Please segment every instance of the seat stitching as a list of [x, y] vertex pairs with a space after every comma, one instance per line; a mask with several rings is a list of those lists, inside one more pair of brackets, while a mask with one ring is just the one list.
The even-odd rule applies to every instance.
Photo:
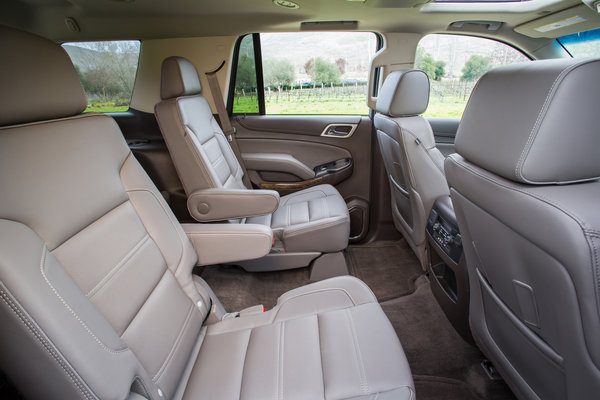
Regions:
[[311, 225], [306, 227], [295, 229], [293, 228], [285, 230], [285, 238], [296, 236], [305, 233], [318, 230], [327, 228], [332, 227], [343, 224], [347, 221], [346, 216], [342, 217], [338, 217], [339, 219], [328, 223], [316, 225]]
[[[577, 216], [572, 213], [563, 206], [541, 195], [496, 181], [478, 172], [466, 163], [461, 163], [453, 157], [449, 157], [449, 162], [454, 163], [457, 167], [465, 169], [475, 175], [489, 182], [494, 185], [499, 186], [514, 191], [528, 195], [549, 205], [573, 219], [580, 227], [585, 236], [587, 229], [584, 222], [580, 220]], [[596, 304], [600, 304], [600, 278], [598, 278], [595, 286]], [[592, 264], [594, 262], [592, 250], [590, 247], [590, 260]], [[596, 276], [600, 275], [600, 271], [592, 271]], [[588, 248], [590, 245], [589, 240], [588, 242]]]
[[177, 337], [173, 344], [173, 345], [168, 355], [164, 361], [161, 367], [152, 379], [156, 383], [160, 377], [164, 372], [172, 359], [175, 353], [175, 349], [180, 345], [178, 344], [182, 341], [183, 334], [189, 324], [195, 308], [194, 304], [191, 303], [185, 320], [181, 327]]
[[42, 347], [63, 370], [71, 381], [73, 385], [82, 395], [86, 399], [97, 399], [97, 398], [84, 383], [82, 383], [80, 378], [73, 370], [69, 363], [58, 352], [49, 340], [45, 338], [38, 328], [33, 323], [30, 316], [26, 315], [7, 293], [3, 284], [0, 285], [0, 297], [12, 312], [40, 344]]
[[[203, 160], [201, 154], [199, 154], [199, 150], [193, 141], [190, 144], [191, 139], [189, 134], [184, 135], [184, 140], [186, 144], [191, 151], [195, 159], [199, 166], [203, 176], [215, 187], [217, 187], [213, 179], [211, 174], [207, 170]], [[196, 138], [197, 136], [194, 131], [191, 127], [184, 123], [184, 132], [187, 128]]]
[[[135, 188], [131, 189], [126, 189], [126, 193], [135, 192], [146, 192], [151, 194], [155, 199], [159, 205], [163, 210], [171, 224], [174, 230], [178, 233], [180, 240], [180, 252], [179, 259], [177, 262], [176, 272], [181, 266], [181, 260], [183, 259], [184, 247], [184, 241], [173, 220], [168, 211], [161, 202], [154, 192], [148, 189], [142, 188]], [[152, 239], [157, 245], [162, 254], [166, 264], [168, 265], [165, 258], [161, 248], [156, 242], [153, 237]], [[137, 209], [132, 201], [133, 206], [136, 210], [137, 215]], [[142, 220], [142, 223], [147, 232], [145, 224], [144, 224]]]
[[242, 391], [244, 378], [244, 374], [246, 362], [247, 359], [249, 346], [253, 331], [253, 328], [250, 328], [249, 331], [247, 346], [246, 347], [242, 364], [242, 374], [240, 384], [240, 388], [238, 398], [241, 399], [242, 397]]
[[285, 326], [285, 321], [280, 323], [280, 329], [279, 352], [279, 357], [278, 380], [278, 400], [284, 400], [284, 387], [283, 389], [284, 381], [284, 370], [283, 366], [284, 360], [284, 352], [285, 346], [284, 342]]
[[325, 382], [324, 366], [323, 361], [322, 348], [321, 329], [319, 319], [319, 315], [318, 313], [314, 316], [316, 316], [317, 326], [317, 336], [318, 340], [319, 356], [321, 367], [322, 386], [323, 388], [323, 397], [324, 399], [326, 395]]
[[131, 260], [135, 253], [137, 253], [145, 244], [150, 238], [147, 232], [142, 238], [102, 279], [97, 283], [95, 287], [90, 290], [86, 295], [91, 299], [116, 275], [119, 270]]
[[73, 234], [55, 247], [55, 248], [50, 251], [53, 252], [58, 250], [58, 249], [69, 241], [74, 238], [82, 232], [90, 228], [96, 224], [103, 218], [115, 210], [119, 208], [129, 202], [129, 199], [127, 199], [110, 209], [93, 221], [78, 231]]
[[523, 177], [522, 170], [525, 159], [531, 150], [531, 148], [539, 132], [539, 127], [543, 118], [542, 117], [547, 112], [549, 103], [551, 102], [551, 95], [555, 93], [555, 89], [565, 76], [574, 69], [582, 65], [582, 63], [579, 63], [565, 69], [558, 75], [550, 88], [537, 116], [536, 120], [529, 134], [528, 139], [522, 151], [514, 170], [515, 176], [529, 182], [526, 178]]
[[63, 305], [71, 314], [83, 327], [86, 331], [96, 342], [102, 348], [106, 351], [110, 353], [117, 354], [128, 351], [130, 350], [127, 347], [119, 349], [112, 349], [105, 344], [100, 340], [77, 314], [68, 304], [58, 292], [49, 280], [45, 272], [47, 248], [46, 244], [43, 244], [42, 249], [42, 256], [40, 262], [40, 270], [41, 274], [45, 281], [49, 286], [54, 294], [56, 295]]
[[358, 365], [361, 380], [360, 385], [363, 394], [370, 394], [370, 389], [367, 378], [365, 367], [363, 361], [362, 354], [360, 350], [360, 346], [358, 342], [358, 336], [356, 330], [355, 324], [353, 319], [352, 314], [349, 308], [345, 310], [349, 320], [355, 353], [356, 358]]
[[287, 299], [282, 303], [280, 304], [278, 309], [273, 318], [275, 320], [277, 320], [277, 317], [283, 305], [291, 300], [304, 296], [313, 294], [318, 293], [337, 290], [344, 292], [348, 297], [355, 307], [357, 304], [352, 297], [348, 291], [342, 288], [328, 288], [324, 289], [320, 289], [314, 290], [296, 295], [293, 296]]

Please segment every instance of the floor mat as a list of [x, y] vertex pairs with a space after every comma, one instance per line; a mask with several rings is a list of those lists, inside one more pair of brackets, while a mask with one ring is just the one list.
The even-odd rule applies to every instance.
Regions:
[[[413, 374], [417, 376], [424, 376], [457, 380], [464, 383], [470, 394], [462, 399], [476, 399], [511, 400], [515, 398], [503, 381], [492, 381], [488, 379], [480, 365], [484, 358], [480, 350], [466, 343], [455, 331], [434, 298], [427, 279], [421, 276], [416, 283], [417, 288], [413, 294], [381, 303], [384, 311], [392, 323], [398, 335], [403, 347]], [[442, 390], [443, 384], [437, 381], [434, 383], [428, 383], [422, 390], [428, 393]], [[454, 388], [451, 393], [465, 393], [463, 389]], [[423, 398], [417, 390], [417, 399]], [[457, 398], [459, 397], [443, 397], [438, 398]]]
[[474, 397], [469, 388], [464, 382], [456, 380], [441, 377], [419, 376], [413, 376], [415, 385], [416, 397], [419, 400], [456, 400], [481, 399], [478, 397]]
[[350, 246], [348, 249], [351, 273], [366, 283], [373, 291], [380, 302], [410, 294], [415, 290], [414, 282], [423, 272], [419, 263], [412, 250], [404, 240], [390, 242], [376, 242], [372, 244], [356, 246]]
[[289, 290], [309, 284], [309, 275], [308, 268], [304, 268], [292, 270], [271, 272], [258, 272], [250, 273], [237, 266], [210, 266], [208, 267], [199, 267], [195, 270], [211, 287], [227, 311], [239, 311], [247, 307], [262, 304], [268, 309], [272, 308], [276, 303], [278, 297]]

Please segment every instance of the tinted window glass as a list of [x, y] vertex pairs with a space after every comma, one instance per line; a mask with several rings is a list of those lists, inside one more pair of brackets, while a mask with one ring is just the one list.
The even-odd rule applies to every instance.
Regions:
[[69, 55], [79, 75], [88, 98], [88, 107], [85, 111], [114, 112], [120, 112], [128, 110], [133, 90], [138, 63], [140, 48], [140, 41], [110, 41], [106, 42], [87, 42], [65, 43], [63, 47]]
[[582, 57], [600, 57], [600, 29], [594, 29], [596, 30], [587, 31], [561, 37], [557, 39], [567, 50], [572, 56], [577, 58]]
[[485, 72], [494, 67], [529, 60], [526, 56], [509, 45], [489, 39], [475, 37], [455, 35], [433, 34], [424, 37], [419, 43], [415, 60], [415, 67], [424, 70], [429, 76], [431, 83], [431, 89], [429, 107], [424, 115], [434, 117], [461, 117], [471, 92], [476, 82]]
[[233, 109], [233, 113], [259, 113], [259, 104], [257, 94], [257, 81], [255, 61], [255, 55], [252, 35], [246, 35], [240, 43], [236, 74], [236, 79], [234, 92]]

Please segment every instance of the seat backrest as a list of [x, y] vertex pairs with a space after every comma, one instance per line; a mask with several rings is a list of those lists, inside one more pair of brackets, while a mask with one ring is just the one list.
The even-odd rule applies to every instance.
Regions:
[[448, 194], [448, 190], [443, 169], [444, 156], [436, 147], [433, 133], [429, 122], [420, 115], [427, 109], [429, 98], [429, 80], [426, 74], [420, 70], [412, 69], [392, 72], [386, 78], [377, 99], [374, 123], [381, 152], [389, 180], [392, 197], [392, 213], [396, 227], [402, 232], [421, 260], [425, 262], [425, 227], [427, 218], [435, 200], [439, 197]]
[[161, 75], [161, 102], [156, 105], [155, 114], [177, 171], [187, 195], [197, 190], [211, 188], [247, 189], [242, 181], [243, 171], [233, 151], [215, 118], [207, 101], [201, 94], [201, 84], [196, 70], [193, 64], [183, 57], [169, 57], [163, 61]]
[[83, 399], [171, 398], [181, 384], [188, 363], [201, 336], [203, 322], [211, 305], [208, 292], [192, 279], [191, 271], [196, 261], [196, 253], [160, 194], [131, 153], [115, 121], [109, 116], [91, 113], [83, 114], [87, 101], [76, 72], [65, 51], [51, 40], [0, 26], [0, 51], [4, 56], [0, 63], [0, 249], [0, 366], [27, 398]]
[[598, 208], [600, 197], [600, 134], [597, 117], [600, 100], [600, 60], [575, 60], [569, 59], [528, 62], [494, 69], [480, 79], [470, 99], [458, 130], [455, 147], [457, 152], [446, 160], [445, 167], [454, 206], [463, 239], [470, 281], [470, 317], [473, 333], [484, 351], [523, 399], [581, 399], [596, 397], [600, 390], [600, 215]]

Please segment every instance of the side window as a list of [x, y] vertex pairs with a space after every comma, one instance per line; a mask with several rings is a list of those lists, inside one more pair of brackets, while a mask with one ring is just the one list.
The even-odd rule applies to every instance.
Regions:
[[[325, 115], [366, 115], [370, 112], [366, 102], [370, 61], [377, 49], [378, 43], [376, 34], [368, 32], [301, 32], [297, 33], [260, 33], [258, 46], [260, 51], [255, 53], [256, 39], [251, 50], [247, 49], [253, 42], [248, 35], [241, 39], [232, 104], [233, 113], [258, 112], [259, 106], [253, 105], [255, 101], [264, 101], [264, 114]], [[246, 72], [251, 69], [244, 66], [251, 58], [253, 54], [262, 54], [256, 64], [259, 75], [250, 73], [250, 79], [246, 78]], [[255, 94], [252, 84], [261, 86]], [[245, 105], [252, 105], [251, 111], [244, 111]]]
[[120, 112], [128, 110], [133, 90], [138, 63], [140, 48], [140, 41], [108, 41], [104, 42], [83, 42], [63, 43], [63, 47], [69, 55], [81, 80], [88, 99], [88, 106], [86, 111], [107, 112]]
[[441, 34], [431, 34], [422, 38], [418, 45], [415, 61], [415, 67], [423, 70], [428, 74], [431, 84], [430, 103], [424, 116], [435, 117], [461, 117], [463, 113], [471, 92], [476, 82], [485, 72], [494, 67], [529, 60], [523, 53], [508, 45], [494, 40], [468, 36]]
[[257, 78], [253, 34], [248, 34], [239, 43], [239, 50], [237, 62], [235, 88], [234, 87], [233, 113], [241, 114], [242, 113], [259, 113], [259, 103], [257, 89]]

